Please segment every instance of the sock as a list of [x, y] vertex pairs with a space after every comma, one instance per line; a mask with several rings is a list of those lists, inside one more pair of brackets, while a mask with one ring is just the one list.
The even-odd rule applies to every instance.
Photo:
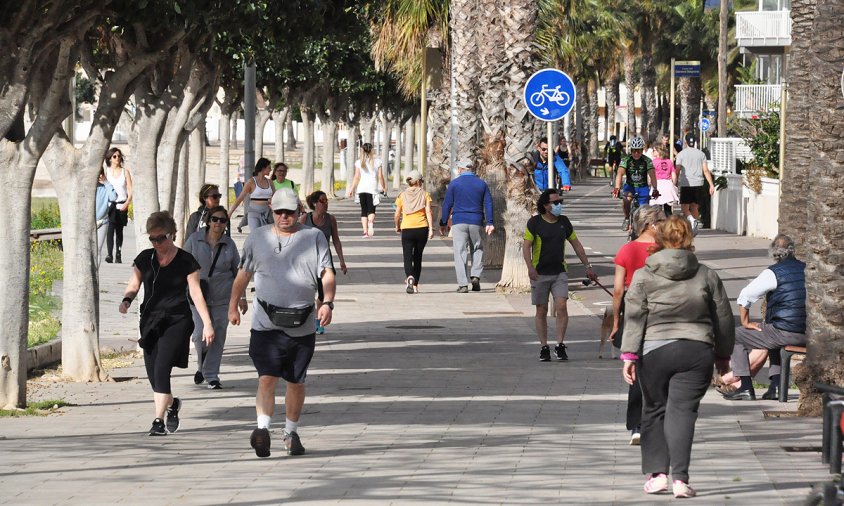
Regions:
[[258, 415], [257, 418], [257, 427], [260, 429], [269, 429], [270, 424], [271, 420], [271, 417], [267, 415]]
[[293, 421], [288, 418], [286, 418], [285, 427], [285, 432], [289, 433], [296, 432], [298, 427], [298, 422]]
[[779, 388], [780, 382], [780, 377], [779, 373], [774, 375], [770, 376], [770, 384], [768, 390], [771, 391], [775, 390], [775, 389]]
[[749, 376], [741, 376], [740, 379], [741, 380], [741, 384], [739, 390], [744, 391], [746, 390], [751, 391], [753, 390], [752, 378]]

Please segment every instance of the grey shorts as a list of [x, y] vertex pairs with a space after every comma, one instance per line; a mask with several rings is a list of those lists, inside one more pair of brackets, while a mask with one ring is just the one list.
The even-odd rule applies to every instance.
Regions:
[[553, 294], [555, 299], [566, 299], [568, 296], [568, 277], [566, 271], [556, 275], [539, 275], [537, 281], [531, 281], [531, 300], [533, 305], [544, 305], [549, 303], [549, 295]]

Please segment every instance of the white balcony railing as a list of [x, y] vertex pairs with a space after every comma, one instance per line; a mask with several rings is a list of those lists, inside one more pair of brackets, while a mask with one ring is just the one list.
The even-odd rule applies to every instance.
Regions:
[[771, 108], [771, 104], [781, 102], [781, 85], [737, 85], [736, 87], [734, 112], [741, 116], [746, 117], [757, 114], [761, 111], [766, 111]]
[[782, 11], [742, 11], [736, 13], [736, 38], [738, 46], [751, 47], [791, 46], [791, 33], [792, 23], [789, 10]]

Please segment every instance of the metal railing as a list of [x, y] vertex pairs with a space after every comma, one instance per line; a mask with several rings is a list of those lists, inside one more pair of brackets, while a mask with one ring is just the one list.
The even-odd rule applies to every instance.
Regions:
[[791, 46], [791, 36], [792, 22], [789, 11], [783, 10], [781, 11], [744, 11], [736, 13], [736, 39], [739, 46]]
[[734, 112], [746, 116], [769, 110], [772, 104], [781, 102], [781, 85], [736, 85], [735, 102]]

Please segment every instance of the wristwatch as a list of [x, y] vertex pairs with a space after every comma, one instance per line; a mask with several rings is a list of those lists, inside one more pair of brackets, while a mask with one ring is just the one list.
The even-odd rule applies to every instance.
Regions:
[[328, 306], [333, 312], [334, 309], [334, 305], [333, 301], [324, 301], [323, 304], [324, 305]]

